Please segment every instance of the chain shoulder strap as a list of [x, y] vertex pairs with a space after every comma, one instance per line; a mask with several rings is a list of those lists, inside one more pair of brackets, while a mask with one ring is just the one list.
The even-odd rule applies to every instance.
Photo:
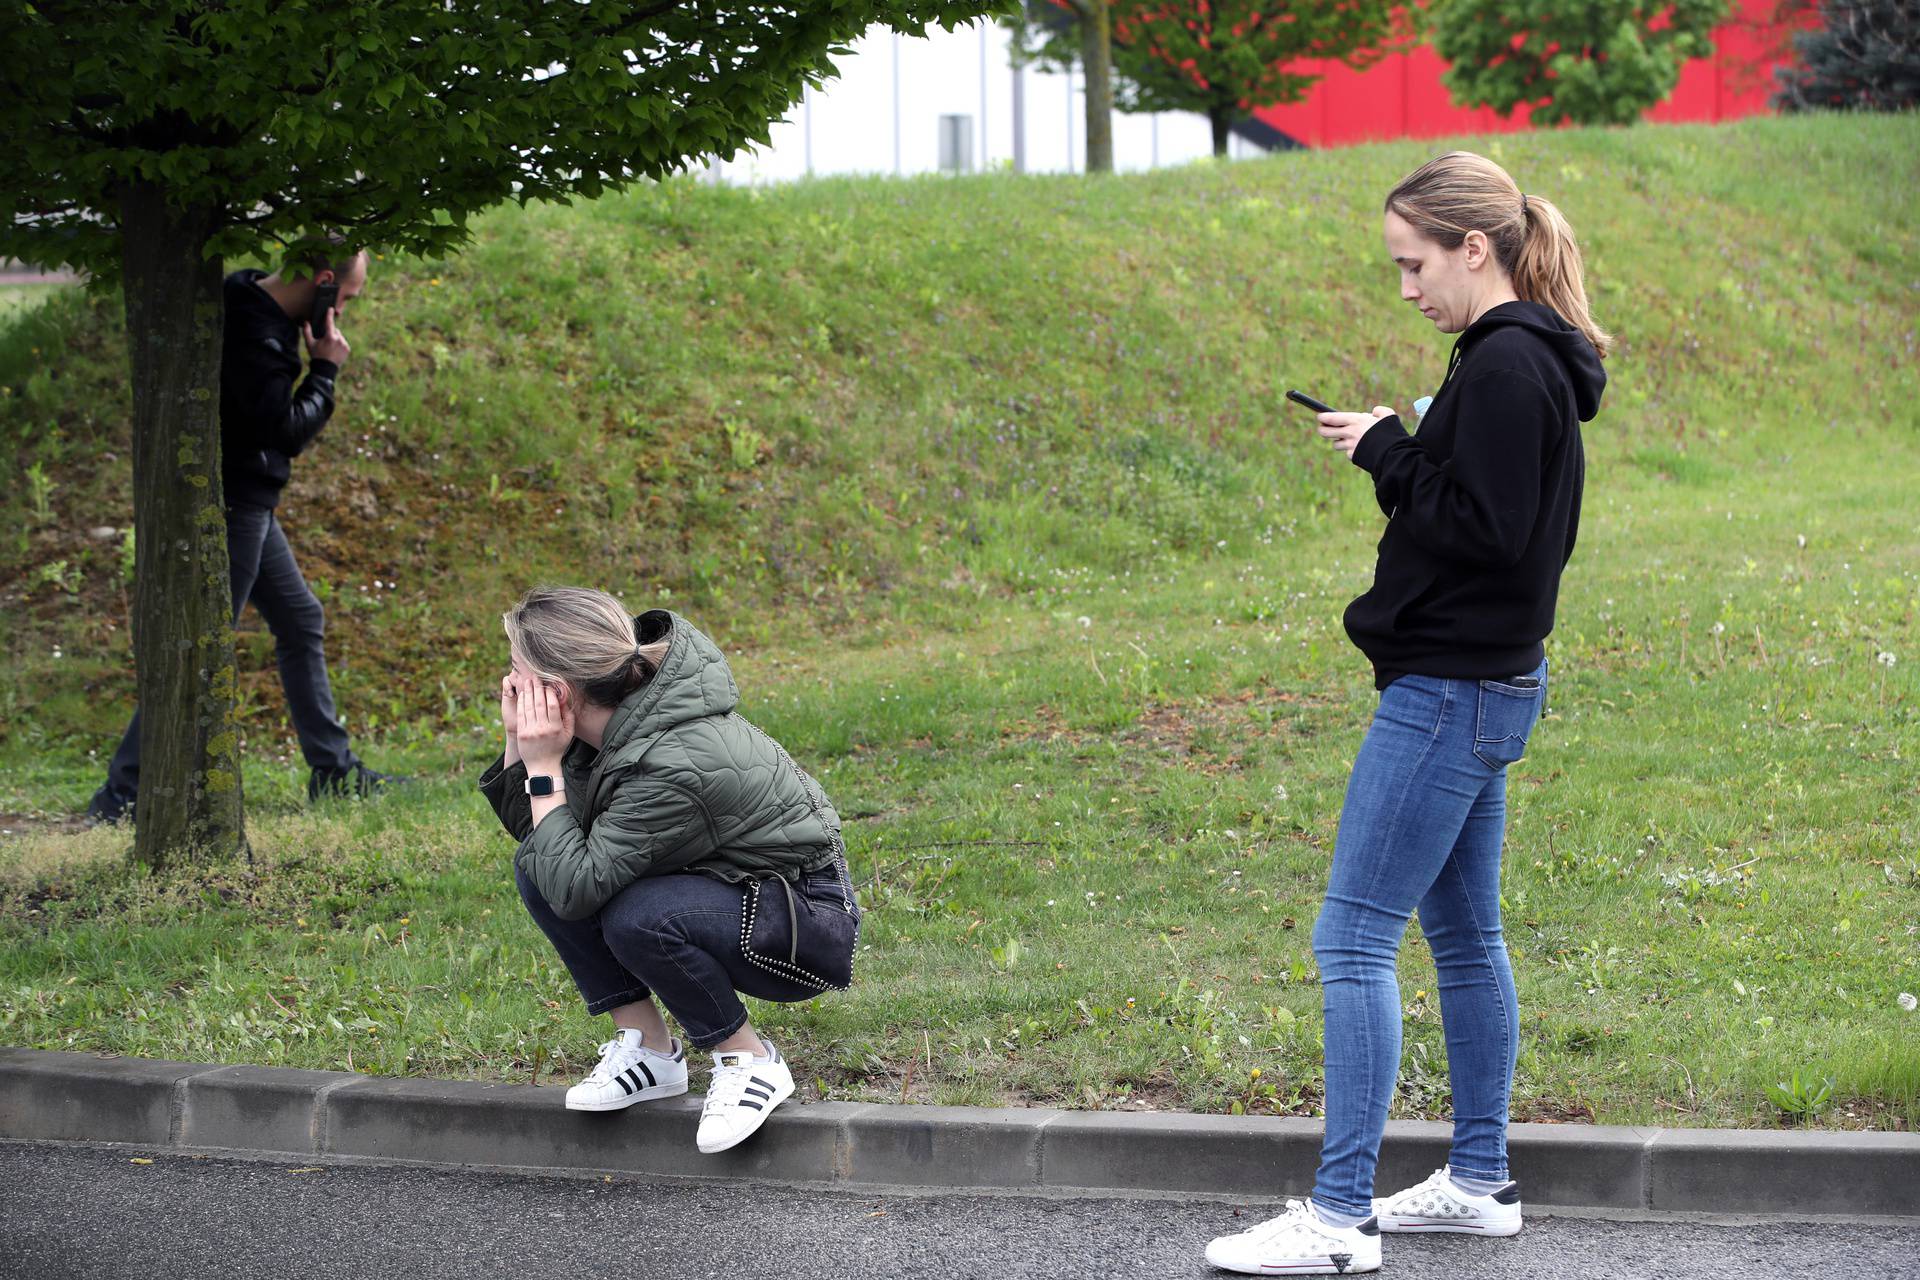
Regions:
[[843, 905], [849, 914], [854, 914], [851, 896], [851, 878], [842, 834], [838, 822], [829, 822], [822, 813], [827, 803], [823, 789], [801, 769], [782, 745], [759, 727], [744, 717], [734, 713], [748, 728], [770, 746], [793, 775], [807, 797], [810, 808], [815, 817], [827, 831], [836, 866], [841, 874]]

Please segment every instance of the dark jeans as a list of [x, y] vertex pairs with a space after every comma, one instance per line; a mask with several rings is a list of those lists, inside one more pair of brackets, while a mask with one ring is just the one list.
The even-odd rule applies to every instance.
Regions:
[[[322, 607], [300, 572], [288, 542], [271, 509], [239, 503], [227, 508], [226, 521], [235, 621], [250, 601], [266, 622], [276, 642], [276, 659], [290, 714], [307, 764], [314, 770], [345, 773], [358, 763], [335, 709], [324, 654], [324, 616]], [[138, 793], [140, 715], [137, 710], [109, 766], [108, 784], [128, 797]]]
[[[528, 910], [563, 960], [592, 1015], [657, 995], [696, 1048], [707, 1048], [730, 1037], [747, 1022], [747, 1011], [736, 992], [771, 1001], [798, 1003], [819, 994], [818, 990], [777, 976], [748, 963], [741, 946], [746, 887], [697, 874], [671, 874], [641, 878], [610, 900], [595, 917], [571, 922], [558, 918], [533, 884], [516, 867], [516, 882]], [[839, 879], [837, 867], [810, 874]]]

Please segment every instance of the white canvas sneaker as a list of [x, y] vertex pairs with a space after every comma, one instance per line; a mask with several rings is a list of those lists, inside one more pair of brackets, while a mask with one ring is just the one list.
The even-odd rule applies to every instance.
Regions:
[[647, 1101], [686, 1093], [689, 1081], [684, 1048], [677, 1039], [670, 1041], [669, 1052], [661, 1053], [644, 1046], [638, 1031], [620, 1030], [612, 1040], [601, 1046], [602, 1059], [583, 1081], [567, 1090], [566, 1109], [585, 1111], [612, 1111]]
[[1495, 1236], [1513, 1236], [1522, 1229], [1522, 1209], [1518, 1182], [1510, 1181], [1487, 1195], [1472, 1195], [1454, 1185], [1445, 1166], [1423, 1182], [1387, 1198], [1374, 1200], [1373, 1205], [1380, 1229], [1389, 1233], [1442, 1232]]
[[1379, 1229], [1371, 1218], [1355, 1227], [1341, 1228], [1325, 1225], [1306, 1201], [1290, 1200], [1284, 1213], [1240, 1233], [1214, 1239], [1206, 1249], [1206, 1260], [1217, 1268], [1244, 1274], [1266, 1275], [1352, 1274], [1379, 1270], [1382, 1256]]
[[794, 1093], [794, 1082], [789, 1067], [773, 1044], [762, 1039], [769, 1056], [763, 1060], [743, 1050], [713, 1053], [714, 1068], [697, 1133], [698, 1151], [710, 1154], [730, 1149], [754, 1134], [774, 1108]]

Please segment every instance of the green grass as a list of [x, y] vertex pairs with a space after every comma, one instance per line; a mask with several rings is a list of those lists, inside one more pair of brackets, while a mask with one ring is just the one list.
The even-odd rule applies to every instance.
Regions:
[[[578, 1070], [596, 1038], [510, 889], [508, 842], [466, 785], [490, 750], [500, 607], [534, 577], [589, 581], [686, 610], [727, 645], [752, 714], [820, 775], [842, 811], [869, 915], [856, 989], [803, 1007], [755, 1010], [826, 1096], [1311, 1113], [1319, 1097], [1319, 998], [1308, 940], [1348, 769], [1374, 699], [1338, 614], [1368, 580], [1379, 521], [1363, 482], [1277, 396], [1289, 384], [1344, 404], [1407, 403], [1438, 381], [1446, 345], [1396, 299], [1375, 229], [1379, 193], [1430, 152], [1406, 143], [1111, 180], [823, 181], [761, 193], [674, 184], [579, 208], [496, 215], [457, 263], [383, 263], [354, 313], [341, 416], [300, 469], [285, 521], [328, 605], [337, 689], [371, 758], [432, 780], [407, 798], [308, 812], [258, 624], [243, 630], [255, 864], [145, 878], [124, 867], [122, 837], [57, 830], [93, 786], [130, 696], [118, 542], [86, 529], [126, 523], [124, 354], [115, 306], [68, 295], [0, 333], [0, 441], [53, 488], [6, 495], [0, 725], [0, 894], [0, 1041], [167, 1056], [501, 1078]], [[1505, 907], [1527, 1024], [1515, 1105], [1520, 1117], [1709, 1125], [1784, 1123], [1764, 1090], [1795, 1072], [1836, 1082], [1820, 1124], [1912, 1128], [1920, 1117], [1920, 1020], [1895, 999], [1919, 988], [1920, 522], [1914, 331], [1920, 315], [1920, 120], [1837, 118], [1528, 135], [1484, 141], [1526, 187], [1557, 200], [1586, 238], [1597, 314], [1625, 340], [1589, 448], [1588, 511], [1560, 605], [1551, 714], [1514, 778]], [[1445, 1115], [1448, 1095], [1431, 963], [1415, 932], [1402, 963], [1408, 1050], [1397, 1114]]]

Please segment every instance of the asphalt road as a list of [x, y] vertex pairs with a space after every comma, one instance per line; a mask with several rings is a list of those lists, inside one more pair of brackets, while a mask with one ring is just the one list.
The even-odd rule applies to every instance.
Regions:
[[[129, 1148], [0, 1142], [0, 1276], [8, 1280], [261, 1280], [486, 1277], [490, 1280], [596, 1280], [600, 1277], [738, 1280], [857, 1280], [912, 1277], [1215, 1276], [1201, 1256], [1210, 1235], [1242, 1229], [1259, 1211], [1217, 1203], [963, 1195], [880, 1195], [766, 1186], [546, 1177], [453, 1170], [215, 1158]], [[1448, 1236], [1389, 1238], [1383, 1274], [1412, 1280], [1571, 1280], [1590, 1277], [1705, 1278], [1920, 1277], [1920, 1224], [1864, 1226], [1831, 1223], [1738, 1225], [1536, 1217], [1518, 1238], [1492, 1241]]]

